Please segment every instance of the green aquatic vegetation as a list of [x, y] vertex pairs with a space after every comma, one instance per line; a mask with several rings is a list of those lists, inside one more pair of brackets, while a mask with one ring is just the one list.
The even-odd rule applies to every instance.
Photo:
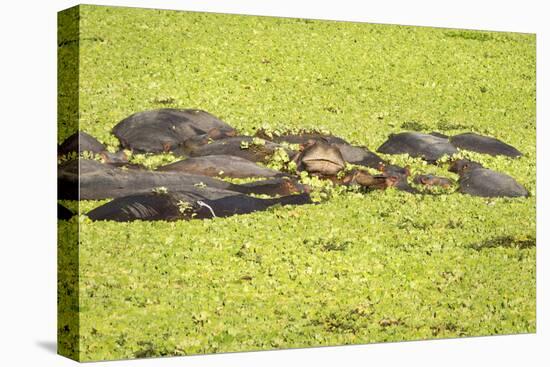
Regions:
[[150, 154], [152, 153], [140, 154], [129, 154], [128, 159], [129, 163], [134, 164], [142, 165], [149, 170], [153, 170], [161, 166], [176, 162], [184, 158], [176, 156], [173, 153], [169, 152], [170, 153]]
[[253, 177], [240, 178], [224, 177], [217, 177], [221, 180], [235, 184], [244, 184], [253, 182], [264, 179], [268, 179], [267, 178]]
[[166, 187], [162, 186], [158, 187], [156, 187], [151, 190], [154, 194], [161, 195], [169, 194], [168, 193], [168, 189]]
[[95, 160], [100, 162], [104, 162], [104, 158], [101, 154], [97, 154], [93, 152], [87, 151], [83, 151], [81, 152], [71, 152], [64, 155], [58, 157], [57, 161], [59, 166], [60, 165], [69, 161], [78, 159]]
[[[413, 195], [392, 189], [366, 192], [356, 187], [344, 188], [302, 173], [301, 181], [312, 186], [316, 204], [300, 206], [277, 206], [266, 211], [224, 218], [168, 222], [93, 222], [83, 215], [61, 223], [60, 254], [63, 266], [72, 264], [67, 228], [80, 222], [79, 261], [80, 359], [85, 360], [111, 359], [438, 338], [534, 332], [536, 327], [535, 288], [536, 254], [535, 35], [308, 20], [81, 6], [79, 127], [111, 147], [120, 144], [110, 131], [122, 119], [138, 111], [164, 107], [205, 109], [249, 136], [261, 128], [273, 133], [321, 129], [374, 151], [393, 133], [409, 130], [455, 134], [470, 131], [491, 135], [518, 148], [525, 155], [515, 160], [460, 151], [459, 156], [473, 158], [489, 168], [510, 174], [530, 191], [529, 198], [478, 198], [453, 192], [434, 195]], [[407, 156], [380, 155], [394, 164], [409, 165], [413, 174], [429, 173], [457, 180], [458, 176], [448, 171], [449, 158], [432, 165]], [[130, 159], [152, 168], [180, 159], [163, 154]], [[59, 142], [70, 136], [70, 113], [61, 113]], [[80, 202], [81, 215], [107, 201]], [[274, 161], [282, 169], [288, 169], [289, 160], [281, 154]], [[60, 282], [60, 292], [74, 291], [69, 284]], [[62, 51], [74, 45], [61, 42]]]
[[296, 170], [296, 166], [295, 162], [292, 162], [286, 150], [282, 147], [277, 147], [273, 153], [266, 164], [267, 167], [276, 170], [281, 171], [285, 171], [293, 174]]

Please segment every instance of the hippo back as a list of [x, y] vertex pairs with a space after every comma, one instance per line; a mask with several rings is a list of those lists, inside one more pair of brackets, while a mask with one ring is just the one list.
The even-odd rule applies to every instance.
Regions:
[[446, 155], [453, 155], [459, 151], [446, 139], [432, 135], [414, 132], [403, 132], [405, 133], [394, 134], [383, 144], [378, 148], [377, 152], [388, 154], [408, 154], [413, 157], [418, 157], [431, 162], [435, 161]]
[[216, 155], [228, 155], [240, 157], [255, 162], [266, 162], [271, 156], [277, 148], [283, 148], [280, 145], [269, 141], [263, 141], [262, 144], [254, 144], [254, 138], [247, 136], [237, 136], [211, 142], [211, 143], [195, 147], [189, 151], [189, 154], [194, 157]]
[[113, 133], [120, 141], [123, 147], [139, 152], [156, 152], [171, 151], [180, 147], [186, 140], [195, 136], [207, 133], [210, 130], [216, 128], [225, 131], [235, 131], [232, 127], [209, 113], [201, 110], [187, 109], [189, 110], [169, 109], [167, 108], [136, 113], [124, 119], [113, 128]]
[[100, 153], [105, 151], [106, 147], [96, 139], [92, 136], [84, 132], [80, 131], [72, 135], [63, 142], [58, 148], [58, 155], [64, 155], [75, 152], [76, 153], [84, 152], [85, 151], [95, 153]]
[[385, 164], [385, 161], [376, 154], [372, 152], [365, 147], [353, 146], [349, 144], [339, 144], [332, 144], [337, 147], [340, 151], [344, 160], [349, 163], [353, 164], [362, 165], [368, 167], [377, 169], [381, 164]]
[[525, 197], [529, 194], [527, 190], [511, 177], [505, 174], [497, 172], [484, 168], [477, 168], [463, 174], [459, 181], [460, 187], [458, 191], [475, 196], [488, 197]]
[[464, 133], [449, 138], [452, 144], [461, 149], [492, 155], [494, 156], [498, 155], [502, 155], [510, 157], [519, 157], [523, 154], [512, 146], [501, 141], [495, 138], [480, 135], [473, 133]]
[[240, 157], [227, 155], [210, 155], [208, 156], [194, 157], [167, 165], [159, 168], [158, 171], [174, 171], [185, 172], [195, 174], [199, 174], [214, 177], [230, 177], [235, 178], [258, 177], [273, 177], [282, 176], [283, 173], [259, 165], [249, 160]]

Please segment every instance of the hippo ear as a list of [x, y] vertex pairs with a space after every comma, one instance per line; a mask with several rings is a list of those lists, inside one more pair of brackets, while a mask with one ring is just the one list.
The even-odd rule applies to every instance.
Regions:
[[381, 162], [379, 162], [378, 165], [377, 169], [382, 172], [384, 172], [386, 168], [385, 164]]
[[410, 174], [410, 165], [409, 167], [408, 165], [404, 167], [404, 173], [406, 176], [410, 176], [411, 172]]

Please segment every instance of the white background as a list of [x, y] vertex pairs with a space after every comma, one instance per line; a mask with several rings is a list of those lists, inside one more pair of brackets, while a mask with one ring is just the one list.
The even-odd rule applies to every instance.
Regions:
[[[67, 366], [77, 364], [55, 354], [56, 326], [56, 145], [56, 12], [78, 3], [74, 1], [51, 0], [41, 1], [4, 1], [0, 7], [0, 148], [1, 152], [0, 195], [0, 366]], [[399, 24], [527, 32], [537, 33], [538, 190], [537, 279], [537, 335], [527, 335], [307, 349], [111, 362], [94, 364], [100, 366], [270, 366], [312, 364], [319, 366], [354, 365], [463, 366], [467, 365], [536, 366], [550, 365], [548, 274], [549, 259], [546, 241], [548, 237], [548, 170], [549, 149], [545, 140], [550, 138], [546, 121], [548, 114], [548, 69], [549, 29], [543, 1], [421, 1], [376, 1], [372, 4], [360, 1], [237, 0], [165, 1], [112, 1], [94, 1], [97, 4], [134, 6], [247, 14], [268, 15]]]

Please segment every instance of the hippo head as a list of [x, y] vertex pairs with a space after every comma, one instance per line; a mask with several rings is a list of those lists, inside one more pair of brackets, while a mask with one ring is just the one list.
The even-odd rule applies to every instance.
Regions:
[[389, 174], [393, 174], [408, 177], [410, 174], [410, 170], [409, 166], [403, 167], [398, 166], [389, 164], [379, 163], [378, 168], [379, 171]]
[[385, 176], [394, 178], [393, 179], [393, 181], [407, 181], [407, 177], [410, 176], [410, 169], [408, 166], [404, 167], [402, 167], [394, 165], [387, 165], [381, 162], [378, 166], [378, 170], [384, 173]]
[[413, 181], [414, 183], [424, 185], [429, 186], [433, 185], [435, 177], [436, 176], [430, 175], [432, 174], [429, 174], [425, 175], [419, 175], [415, 177]]
[[482, 168], [483, 166], [479, 163], [465, 159], [461, 159], [453, 162], [450, 167], [448, 171], [456, 173], [460, 175], [473, 170], [474, 169], [478, 168]]
[[383, 175], [386, 179], [387, 187], [394, 187], [400, 190], [405, 191], [412, 193], [417, 193], [418, 191], [410, 186], [408, 182], [408, 178], [410, 175], [410, 169], [408, 166], [404, 167], [393, 165], [386, 165], [382, 163], [378, 165], [378, 170], [382, 171]]
[[424, 175], [419, 175], [415, 177], [413, 182], [417, 184], [422, 185], [429, 187], [436, 186], [440, 186], [444, 188], [448, 188], [452, 185], [452, 181], [444, 177], [439, 177], [431, 174], [428, 174]]
[[315, 173], [330, 176], [335, 175], [345, 167], [345, 162], [339, 149], [336, 147], [326, 143], [319, 141], [310, 140], [304, 147], [298, 158], [298, 166], [303, 168], [306, 171], [310, 173]]
[[359, 170], [353, 170], [346, 175], [343, 179], [343, 183], [346, 185], [351, 185], [356, 184], [365, 187], [370, 188], [383, 189], [391, 186], [395, 186], [396, 180], [394, 176], [378, 175], [374, 176], [369, 173], [365, 171]]

